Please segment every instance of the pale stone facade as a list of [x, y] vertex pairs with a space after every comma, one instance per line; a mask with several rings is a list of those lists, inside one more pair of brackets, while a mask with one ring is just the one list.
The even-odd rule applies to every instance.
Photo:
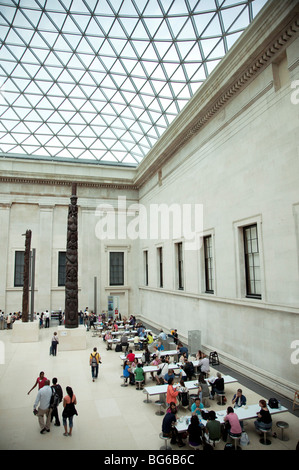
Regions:
[[[1, 200], [0, 209], [2, 265], [0, 281], [0, 307], [7, 312], [20, 310], [22, 291], [14, 286], [14, 252], [24, 248], [24, 232], [30, 228], [33, 234], [32, 243], [37, 252], [35, 310], [56, 309], [64, 306], [64, 288], [58, 286], [58, 252], [65, 250], [67, 209], [69, 202], [71, 182], [78, 182], [79, 226], [79, 308], [94, 308], [94, 278], [97, 278], [97, 311], [107, 310], [107, 295], [119, 295], [121, 313], [138, 315], [154, 327], [177, 328], [182, 339], [188, 341], [188, 330], [200, 330], [203, 350], [217, 350], [223, 362], [290, 397], [298, 386], [298, 365], [292, 354], [299, 339], [298, 315], [299, 311], [299, 161], [298, 157], [299, 101], [298, 87], [299, 73], [298, 2], [272, 2], [248, 29], [137, 169], [27, 161], [13, 158], [1, 159]], [[197, 248], [183, 250], [182, 279], [178, 285], [178, 242], [186, 249], [186, 235], [151, 238], [150, 211], [155, 204], [169, 207], [176, 203], [183, 214], [184, 204], [193, 209], [197, 203], [203, 207], [203, 227], [196, 234]], [[256, 225], [259, 248], [259, 297], [248, 297], [246, 288], [243, 227]], [[109, 251], [123, 251], [125, 262], [124, 285], [115, 287], [109, 286]], [[107, 213], [116, 217], [115, 235], [105, 239], [98, 230], [101, 217], [96, 209], [101, 204], [107, 204]], [[206, 293], [204, 249], [202, 243], [203, 237], [211, 235], [213, 291]], [[147, 236], [134, 238], [128, 228], [139, 216], [141, 222], [136, 231], [146, 230]], [[159, 247], [163, 254], [163, 287], [160, 287]], [[144, 214], [149, 218], [149, 224], [142, 218]], [[144, 270], [147, 255], [147, 276]], [[122, 206], [124, 200], [129, 214]]]

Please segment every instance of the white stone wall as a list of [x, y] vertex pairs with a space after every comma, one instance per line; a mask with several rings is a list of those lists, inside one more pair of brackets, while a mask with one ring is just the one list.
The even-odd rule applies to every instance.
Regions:
[[[298, 381], [298, 365], [291, 362], [292, 343], [299, 340], [298, 212], [299, 192], [298, 178], [299, 172], [298, 146], [299, 104], [292, 103], [292, 85], [298, 76], [298, 61], [299, 39], [288, 47], [277, 69], [272, 63], [181, 149], [163, 166], [159, 176], [155, 175], [140, 189], [140, 201], [149, 213], [152, 204], [203, 204], [203, 235], [212, 233], [214, 245], [215, 291], [212, 295], [204, 293], [204, 276], [203, 249], [184, 252], [184, 292], [177, 290], [175, 281], [174, 240], [147, 240], [141, 243], [141, 252], [145, 249], [149, 252], [149, 285], [140, 287], [140, 306], [143, 316], [156, 325], [162, 324], [165, 329], [177, 328], [180, 336], [187, 341], [189, 329], [199, 329], [202, 333], [202, 345], [208, 350], [217, 350], [228, 365], [248, 371], [255, 378], [278, 388], [291, 396]], [[240, 228], [251, 223], [258, 224], [262, 278], [262, 300], [246, 298], [243, 246]], [[164, 253], [164, 287], [159, 289], [157, 283], [157, 248], [161, 243]], [[139, 270], [144, 269], [141, 253]]]
[[[65, 288], [58, 286], [58, 252], [66, 250], [67, 216], [70, 197], [70, 186], [62, 186], [48, 185], [45, 192], [45, 186], [38, 184], [20, 186], [13, 182], [1, 185], [0, 223], [1, 227], [2, 269], [0, 283], [0, 308], [6, 312], [22, 311], [22, 287], [14, 287], [14, 269], [15, 251], [24, 251], [25, 238], [23, 234], [30, 228], [32, 232], [32, 240], [31, 247], [36, 249], [35, 301], [34, 306], [35, 311], [64, 309], [65, 297]], [[105, 240], [103, 236], [97, 236], [96, 227], [101, 218], [96, 211], [100, 204], [108, 204], [114, 209], [117, 222], [118, 197], [123, 196], [130, 203], [136, 200], [136, 191], [126, 191], [115, 189], [78, 187], [78, 194], [78, 262], [79, 308], [94, 310], [94, 278], [97, 277], [97, 313], [107, 309], [107, 296], [111, 294], [120, 296], [120, 313], [128, 314], [136, 303], [136, 291], [138, 283], [138, 271], [133, 268], [138, 253], [137, 247], [126, 238], [121, 240], [115, 239]], [[109, 251], [114, 249], [125, 251], [125, 286], [114, 288], [109, 287]]]

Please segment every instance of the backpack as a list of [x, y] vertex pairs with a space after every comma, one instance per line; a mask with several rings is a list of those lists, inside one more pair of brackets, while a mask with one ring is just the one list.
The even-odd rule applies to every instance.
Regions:
[[240, 444], [241, 446], [245, 446], [249, 444], [250, 443], [248, 435], [246, 432], [242, 432], [242, 434], [240, 440]]
[[268, 405], [271, 409], [275, 408], [279, 408], [279, 404], [277, 399], [275, 398], [270, 398], [268, 404]]
[[188, 406], [189, 404], [189, 396], [188, 392], [181, 392], [181, 402], [182, 406]]
[[50, 388], [52, 388], [52, 395], [50, 401], [50, 408], [55, 409], [59, 405], [60, 401], [60, 397], [58, 393], [58, 392], [54, 386]]
[[92, 366], [96, 366], [98, 363], [96, 357], [97, 359], [97, 355], [98, 353], [94, 354], [91, 354], [92, 358], [91, 364]]

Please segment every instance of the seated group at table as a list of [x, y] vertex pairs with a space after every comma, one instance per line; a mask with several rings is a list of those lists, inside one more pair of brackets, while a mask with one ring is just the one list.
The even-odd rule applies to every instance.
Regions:
[[[191, 447], [197, 448], [200, 446], [212, 445], [221, 439], [226, 442], [227, 436], [234, 437], [241, 437], [243, 430], [243, 423], [239, 420], [238, 416], [234, 409], [246, 406], [246, 398], [243, 394], [241, 389], [238, 389], [232, 400], [232, 406], [228, 406], [222, 423], [217, 420], [217, 416], [214, 410], [206, 411], [198, 396], [191, 407], [191, 418], [180, 418], [188, 421], [188, 426], [184, 432], [178, 432], [176, 425], [178, 421], [176, 416], [178, 411], [176, 400], [170, 402], [167, 410], [162, 422], [162, 432], [164, 437], [169, 437], [172, 444], [176, 444], [180, 447], [185, 445], [183, 439], [187, 439]], [[272, 428], [272, 417], [265, 400], [261, 399], [259, 403], [260, 410], [256, 414], [256, 419], [254, 422], [255, 428], [262, 436], [263, 430], [268, 430]], [[173, 398], [173, 395], [169, 394], [168, 399]]]

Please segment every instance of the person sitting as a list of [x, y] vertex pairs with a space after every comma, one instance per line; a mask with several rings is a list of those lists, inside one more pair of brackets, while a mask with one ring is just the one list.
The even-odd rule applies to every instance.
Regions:
[[215, 440], [216, 441], [220, 440], [221, 436], [221, 423], [217, 420], [216, 419], [216, 415], [215, 411], [211, 410], [212, 411], [209, 411], [207, 422], [205, 428], [205, 436], [204, 434], [205, 439], [208, 444], [212, 444]]
[[160, 341], [158, 341], [157, 346], [157, 350], [160, 351], [164, 351], [165, 348], [164, 347], [163, 343]]
[[123, 376], [125, 379], [126, 384], [128, 379], [129, 379], [129, 383], [132, 385], [134, 385], [135, 381], [135, 379], [134, 375], [131, 370], [129, 361], [124, 361], [123, 374]]
[[234, 394], [232, 401], [233, 406], [234, 404], [234, 408], [235, 408], [247, 405], [246, 404], [246, 397], [242, 394], [242, 390], [240, 389], [238, 389], [236, 393], [237, 394]]
[[194, 375], [195, 371], [193, 363], [186, 358], [185, 357], [184, 364], [183, 368], [187, 376], [187, 380], [192, 380], [192, 379]]
[[144, 361], [145, 365], [146, 365], [150, 364], [151, 356], [151, 354], [148, 348], [148, 346], [145, 346], [144, 351]]
[[169, 370], [165, 373], [164, 378], [164, 382], [167, 383], [168, 383], [169, 379], [175, 379], [175, 375], [173, 369], [167, 369]]
[[204, 407], [199, 397], [197, 397], [191, 407], [191, 411], [192, 415], [194, 415], [196, 414], [200, 419], [201, 415], [201, 411]]
[[179, 355], [181, 355], [185, 354], [188, 359], [188, 348], [183, 346], [182, 343], [180, 343], [178, 344], [176, 349], [177, 349]]
[[174, 379], [172, 378], [171, 377], [168, 381], [168, 385], [166, 395], [166, 403], [169, 404], [172, 402], [176, 405], [177, 403], [177, 398], [179, 394], [179, 391], [174, 389]]
[[205, 379], [203, 374], [200, 374], [198, 380], [199, 389], [198, 390], [199, 396], [202, 402], [204, 403], [206, 407], [210, 405], [205, 404], [206, 403], [210, 395], [210, 392], [209, 387]]
[[160, 339], [165, 341], [167, 340], [167, 336], [161, 328], [159, 335], [158, 334], [158, 338], [160, 338]]
[[197, 415], [193, 415], [191, 418], [190, 425], [188, 426], [188, 430], [187, 430], [189, 438], [189, 444], [194, 447], [196, 447], [202, 444], [202, 429], [200, 425], [199, 419]]
[[224, 380], [222, 377], [220, 372], [217, 372], [217, 376], [215, 380], [212, 380], [208, 382], [211, 384], [211, 393], [210, 398], [213, 399], [214, 399], [214, 395], [220, 393], [220, 394], [224, 393]]
[[121, 338], [121, 346], [122, 348], [125, 347], [125, 352], [129, 351], [128, 350], [129, 344], [128, 340], [128, 336], [125, 334], [123, 334]]
[[187, 387], [186, 387], [183, 379], [180, 380], [179, 393], [179, 400], [181, 404], [183, 407], [187, 407], [189, 404], [189, 392]]
[[127, 355], [127, 359], [131, 364], [134, 360], [135, 358], [135, 354], [131, 351], [133, 350], [129, 350], [129, 354]]
[[[161, 362], [160, 358], [155, 354], [153, 354], [152, 359], [153, 359], [151, 363], [150, 364], [150, 365], [155, 366], [159, 366], [159, 365]], [[155, 372], [151, 372], [152, 381], [153, 380], [155, 380], [154, 373]]]
[[148, 332], [147, 337], [147, 341], [149, 346], [150, 345], [152, 344], [154, 340], [153, 336], [151, 332]]
[[205, 375], [206, 378], [208, 376], [210, 372], [209, 359], [208, 357], [205, 357], [199, 360], [199, 362], [200, 372]]
[[224, 417], [224, 421], [227, 427], [228, 432], [230, 436], [235, 437], [240, 437], [242, 433], [242, 429], [240, 424], [239, 419], [236, 413], [234, 413], [234, 410], [230, 405], [227, 409], [227, 415]]
[[[134, 371], [135, 378], [135, 382], [141, 382], [141, 388], [143, 387], [144, 381], [144, 372], [141, 363], [138, 363], [137, 366]], [[138, 390], [138, 387], [137, 388]]]
[[164, 437], [170, 437], [171, 439], [171, 444], [176, 444], [178, 440], [178, 446], [181, 447], [185, 445], [182, 440], [181, 432], [180, 434], [175, 427], [175, 424], [177, 420], [176, 415], [177, 412], [176, 407], [171, 407], [171, 412], [166, 413], [164, 416], [162, 423], [162, 432]]
[[174, 343], [177, 345], [178, 343], [178, 334], [176, 329], [172, 329], [171, 332], [170, 336], [169, 334], [168, 336], [172, 338], [173, 338]]
[[206, 356], [201, 350], [197, 350], [199, 351], [196, 353], [196, 360], [200, 360], [206, 357]]
[[272, 427], [272, 418], [268, 408], [265, 400], [262, 398], [259, 402], [260, 410], [257, 414], [257, 419], [254, 423], [255, 427], [258, 432], [262, 432], [262, 431], [271, 429]]

